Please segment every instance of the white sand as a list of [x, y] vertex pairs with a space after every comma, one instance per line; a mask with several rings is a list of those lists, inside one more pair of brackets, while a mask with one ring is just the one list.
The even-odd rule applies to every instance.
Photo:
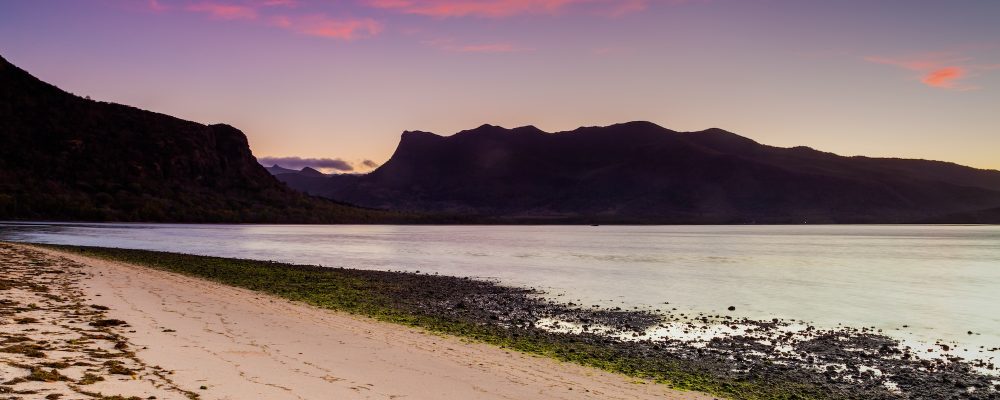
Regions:
[[[180, 389], [196, 392], [206, 399], [624, 399], [712, 399], [704, 394], [671, 390], [667, 387], [568, 363], [507, 351], [499, 348], [309, 306], [242, 289], [157, 270], [41, 249], [52, 257], [65, 257], [67, 266], [76, 265], [85, 273], [81, 285], [86, 303], [108, 306], [107, 317], [127, 321], [131, 326], [119, 329], [143, 363], [170, 371], [169, 379]], [[184, 398], [183, 393], [159, 391], [156, 398]]]
[[86, 399], [125, 394], [150, 398], [184, 398], [195, 393], [183, 389], [170, 381], [169, 372], [146, 363], [131, 351], [127, 336], [118, 333], [131, 328], [93, 326], [92, 322], [108, 319], [106, 311], [91, 307], [80, 287], [85, 281], [87, 267], [31, 250], [0, 243], [0, 398], [33, 399]]

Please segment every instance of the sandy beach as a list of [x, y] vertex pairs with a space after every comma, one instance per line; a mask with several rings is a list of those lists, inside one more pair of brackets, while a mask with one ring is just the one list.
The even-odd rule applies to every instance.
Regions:
[[322, 309], [246, 290], [157, 270], [22, 245], [1, 244], [0, 257], [4, 287], [0, 331], [6, 351], [0, 353], [0, 394], [28, 398], [90, 398], [94, 395], [165, 399], [194, 397], [210, 399], [583, 399], [690, 399], [713, 398], [699, 393], [673, 391], [666, 387], [610, 373], [396, 325]]

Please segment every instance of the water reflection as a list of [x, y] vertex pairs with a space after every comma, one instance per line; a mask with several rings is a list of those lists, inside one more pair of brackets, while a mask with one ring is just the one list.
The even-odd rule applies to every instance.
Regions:
[[821, 325], [876, 326], [891, 334], [912, 335], [924, 340], [947, 339], [978, 347], [1000, 345], [1000, 226], [448, 226], [349, 226], [117, 224], [0, 224], [0, 240], [137, 248], [346, 267], [434, 272], [451, 275], [493, 278], [514, 285], [541, 287], [578, 303], [657, 308], [665, 302], [684, 310], [719, 312], [734, 304], [740, 317], [801, 319]]

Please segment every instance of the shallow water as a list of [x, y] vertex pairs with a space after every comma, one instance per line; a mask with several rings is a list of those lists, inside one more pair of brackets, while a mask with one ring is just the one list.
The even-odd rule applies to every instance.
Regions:
[[821, 326], [875, 327], [908, 341], [948, 340], [977, 353], [979, 346], [1000, 347], [1000, 226], [852, 226], [848, 225], [806, 226], [360, 226], [113, 224], [44, 224], [0, 223], [0, 240], [133, 248], [344, 267], [432, 272], [450, 275], [498, 279], [507, 284], [542, 288], [563, 301], [621, 307], [664, 308], [765, 319], [776, 318], [803, 320]]

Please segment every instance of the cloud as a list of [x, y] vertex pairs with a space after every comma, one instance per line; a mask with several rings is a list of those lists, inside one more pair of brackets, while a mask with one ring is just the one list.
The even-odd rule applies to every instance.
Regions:
[[463, 16], [502, 17], [525, 13], [552, 13], [575, 0], [487, 0], [483, 1], [469, 0], [370, 0], [369, 4], [373, 7], [397, 11], [410, 14], [438, 17], [459, 17]]
[[354, 166], [350, 163], [341, 159], [325, 158], [304, 158], [291, 156], [293, 157], [264, 157], [258, 158], [258, 162], [262, 165], [266, 166], [279, 165], [285, 168], [298, 169], [308, 167], [320, 170], [333, 170], [345, 172], [354, 171]]
[[961, 90], [974, 90], [979, 88], [962, 82], [963, 80], [979, 72], [994, 70], [997, 65], [978, 65], [972, 63], [973, 58], [947, 52], [927, 53], [915, 56], [898, 58], [877, 56], [871, 56], [863, 58], [869, 62], [893, 66], [916, 73], [914, 78], [929, 87], [942, 89]]
[[493, 18], [500, 18], [523, 14], [555, 14], [571, 6], [583, 5], [593, 7], [600, 13], [615, 16], [640, 11], [646, 8], [648, 0], [367, 0], [368, 5], [377, 8], [410, 14], [442, 18], [471, 16]]
[[465, 53], [511, 53], [516, 52], [529, 51], [530, 49], [520, 47], [510, 43], [504, 42], [482, 43], [469, 44], [467, 43], [459, 43], [453, 39], [436, 39], [423, 42], [424, 44], [443, 51]]
[[271, 17], [270, 20], [271, 25], [279, 28], [288, 29], [292, 27], [293, 25], [292, 19], [289, 16], [280, 16]]
[[383, 29], [382, 24], [370, 18], [333, 18], [323, 15], [309, 15], [300, 17], [279, 16], [273, 19], [274, 25], [305, 35], [327, 38], [350, 40], [378, 35]]
[[228, 20], [234, 20], [241, 19], [252, 20], [257, 19], [258, 15], [257, 10], [251, 6], [231, 4], [213, 3], [195, 3], [184, 8], [189, 11], [205, 13], [210, 15], [214, 18]]
[[214, 19], [227, 20], [243, 20], [279, 28], [301, 34], [311, 36], [343, 40], [350, 40], [367, 37], [374, 36], [383, 31], [382, 23], [370, 18], [337, 18], [318, 13], [311, 14], [301, 13], [293, 14], [294, 10], [305, 4], [297, 0], [254, 0], [240, 3], [226, 3], [208, 2], [192, 3], [182, 9], [187, 11], [208, 14]]
[[964, 69], [960, 67], [946, 67], [942, 68], [936, 69], [925, 75], [921, 81], [928, 86], [940, 88], [955, 88], [955, 81], [962, 78], [966, 73]]
[[147, 6], [150, 11], [157, 12], [161, 12], [169, 10], [169, 7], [163, 4], [158, 0], [148, 0]]
[[298, 0], [264, 0], [261, 5], [265, 7], [297, 7], [299, 4]]
[[258, 158], [258, 163], [267, 167], [278, 165], [284, 168], [299, 170], [307, 167], [319, 170], [326, 173], [347, 172], [365, 172], [378, 168], [380, 164], [369, 159], [351, 162], [338, 158], [305, 158], [294, 156], [286, 157], [262, 157]]
[[647, 0], [623, 0], [618, 4], [610, 9], [609, 16], [619, 16], [644, 11], [648, 7]]

